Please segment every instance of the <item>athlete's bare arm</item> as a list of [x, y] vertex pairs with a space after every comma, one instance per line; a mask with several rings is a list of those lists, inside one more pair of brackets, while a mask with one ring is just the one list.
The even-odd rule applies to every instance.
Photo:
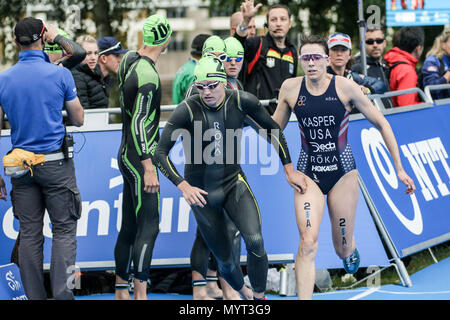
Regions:
[[272, 117], [275, 122], [279, 125], [282, 130], [284, 130], [288, 122], [294, 107], [299, 90], [301, 82], [303, 77], [297, 77], [295, 78], [290, 78], [284, 81], [280, 89], [278, 100], [278, 104], [275, 112]]
[[393, 159], [395, 167], [396, 168], [398, 177], [407, 187], [406, 194], [412, 194], [415, 190], [415, 186], [413, 181], [406, 173], [403, 168], [396, 139], [389, 123], [382, 113], [377, 109], [363, 93], [355, 82], [342, 77], [336, 77], [336, 87], [338, 95], [345, 106], [352, 104], [379, 130]]

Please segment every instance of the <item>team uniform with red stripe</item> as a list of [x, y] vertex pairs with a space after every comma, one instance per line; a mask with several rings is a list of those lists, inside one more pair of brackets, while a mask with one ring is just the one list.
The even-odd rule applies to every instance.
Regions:
[[297, 167], [298, 170], [304, 173], [317, 183], [323, 194], [327, 194], [344, 174], [356, 168], [352, 152], [347, 140], [347, 136], [350, 112], [346, 110], [343, 104], [338, 97], [335, 86], [335, 76], [333, 76], [325, 93], [319, 96], [314, 96], [309, 93], [303, 80], [301, 86], [297, 102], [294, 108], [299, 124], [302, 148]]
[[[245, 74], [243, 79], [245, 90], [255, 95], [258, 99], [263, 100], [277, 98], [282, 84], [286, 79], [295, 77], [298, 65], [297, 52], [295, 46], [286, 39], [286, 47], [280, 50], [276, 45], [272, 37], [268, 34], [260, 37], [242, 38], [236, 32], [235, 37], [243, 44], [245, 54], [244, 58], [246, 63]], [[274, 112], [276, 105], [275, 105], [268, 110], [271, 115]]]

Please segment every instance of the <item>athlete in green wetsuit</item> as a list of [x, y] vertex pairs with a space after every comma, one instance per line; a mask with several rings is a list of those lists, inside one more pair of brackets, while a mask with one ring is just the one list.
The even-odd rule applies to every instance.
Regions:
[[[245, 299], [263, 298], [266, 285], [268, 264], [262, 236], [259, 208], [239, 163], [240, 138], [239, 131], [243, 128], [245, 118], [250, 118], [255, 126], [264, 129], [269, 141], [273, 144], [283, 164], [288, 182], [297, 190], [300, 176], [293, 168], [284, 136], [280, 133], [279, 128], [266, 111], [262, 111], [258, 99], [252, 95], [242, 91], [225, 89], [226, 75], [222, 62], [214, 57], [204, 57], [199, 62], [194, 71], [196, 86], [200, 93], [185, 100], [175, 109], [168, 121], [155, 152], [156, 163], [161, 172], [173, 182], [182, 192], [185, 199], [191, 207], [202, 235], [218, 262], [220, 273], [235, 290], [239, 291]], [[242, 270], [234, 257], [232, 247], [232, 237], [225, 226], [224, 215], [228, 216], [237, 227], [245, 242], [247, 251], [247, 268], [253, 292], [244, 285]], [[169, 158], [169, 152], [181, 134], [183, 138], [183, 145], [186, 158], [185, 179], [178, 173]]]
[[153, 154], [159, 139], [159, 127], [161, 92], [161, 87], [158, 74], [155, 68], [155, 64], [160, 54], [167, 48], [172, 31], [166, 18], [159, 15], [152, 15], [145, 21], [143, 30], [144, 46], [140, 51], [129, 51], [123, 58], [118, 71], [120, 95], [120, 104], [123, 119], [122, 138], [118, 156], [119, 167], [124, 179], [122, 211], [122, 224], [115, 248], [116, 276], [116, 299], [129, 299], [128, 288], [128, 282], [131, 262], [133, 262], [135, 279], [134, 284], [134, 299], [147, 299], [146, 289], [154, 244], [159, 231], [159, 183], [156, 168], [153, 164]]

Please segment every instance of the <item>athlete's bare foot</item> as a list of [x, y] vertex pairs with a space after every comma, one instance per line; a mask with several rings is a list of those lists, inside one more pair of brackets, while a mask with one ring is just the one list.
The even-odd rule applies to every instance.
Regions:
[[215, 299], [209, 296], [207, 290], [206, 286], [194, 286], [193, 289], [193, 300], [215, 300]]

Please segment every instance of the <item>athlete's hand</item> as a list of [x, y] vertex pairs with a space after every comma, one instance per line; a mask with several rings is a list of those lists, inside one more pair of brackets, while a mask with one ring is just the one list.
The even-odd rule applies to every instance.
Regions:
[[144, 191], [148, 193], [157, 193], [159, 190], [159, 183], [158, 178], [154, 170], [145, 170], [144, 177]]
[[255, 8], [254, 4], [254, 0], [245, 0], [241, 5], [241, 11], [242, 13], [245, 26], [246, 27], [250, 21], [256, 14], [259, 9], [262, 5], [261, 3], [257, 4]]
[[205, 191], [199, 188], [191, 186], [187, 181], [182, 181], [177, 187], [179, 188], [188, 204], [191, 206], [195, 206], [197, 205], [203, 208], [206, 203], [207, 203], [203, 195], [207, 195], [209, 194]]
[[44, 41], [48, 43], [54, 43], [54, 40], [59, 33], [57, 28], [55, 25], [51, 24], [50, 24], [46, 26], [47, 31], [45, 33], [44, 37]]
[[298, 192], [302, 194], [306, 192], [307, 185], [306, 181], [305, 176], [304, 174], [298, 171], [294, 170], [292, 164], [289, 164], [284, 166], [286, 177], [288, 181], [289, 184]]
[[4, 201], [8, 200], [6, 198], [7, 193], [5, 184], [3, 179], [0, 175], [0, 199], [4, 200]]
[[416, 189], [415, 185], [413, 181], [406, 173], [403, 169], [402, 169], [398, 171], [397, 175], [400, 181], [401, 181], [405, 184], [407, 188], [405, 192], [405, 193], [410, 195], [414, 193]]

